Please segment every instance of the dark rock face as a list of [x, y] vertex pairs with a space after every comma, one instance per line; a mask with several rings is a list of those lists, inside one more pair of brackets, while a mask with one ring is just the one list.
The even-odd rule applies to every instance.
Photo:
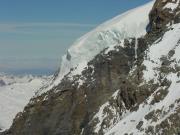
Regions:
[[180, 1], [176, 0], [157, 0], [155, 3], [155, 4], [151, 12], [150, 13], [150, 21], [149, 28], [150, 26], [149, 30], [152, 32], [153, 31], [162, 31], [160, 30], [165, 29], [167, 24], [171, 25], [171, 24], [175, 23], [179, 23], [180, 17], [180, 2], [178, 5], [175, 9], [168, 8], [164, 7], [169, 3], [177, 3]]
[[66, 59], [70, 61], [71, 60], [71, 56], [68, 50], [67, 52]]
[[[123, 88], [120, 94], [121, 99], [124, 101], [127, 108], [131, 108], [137, 101], [136, 97], [134, 97], [133, 86], [122, 87], [126, 85], [126, 77], [134, 63], [134, 54], [132, 53], [134, 49], [133, 47], [127, 48], [118, 47], [116, 51], [111, 51], [107, 54], [104, 54], [105, 50], [98, 55], [91, 61], [88, 63], [88, 67], [83, 71], [82, 76], [74, 76], [73, 81], [70, 81], [65, 77], [63, 81], [58, 86], [47, 93], [42, 95], [39, 97], [32, 100], [26, 107], [23, 113], [19, 114], [14, 121], [14, 123], [10, 130], [6, 133], [8, 134], [29, 135], [27, 134], [40, 135], [50, 135], [48, 134], [61, 135], [80, 134], [81, 130], [84, 129], [84, 134], [93, 134], [94, 123], [89, 123], [93, 116], [94, 112], [96, 112], [100, 105], [106, 102], [109, 97], [118, 89]], [[75, 80], [81, 79], [79, 78], [84, 78], [84, 84], [78, 88], [78, 84]], [[133, 46], [134, 42], [129, 43], [129, 45]], [[44, 100], [45, 97], [48, 100]]]
[[[161, 0], [157, 0], [150, 14], [149, 33], [143, 37], [137, 39], [133, 38], [124, 40], [124, 47], [116, 46], [114, 50], [106, 53], [106, 49], [100, 53], [92, 60], [88, 64], [87, 68], [83, 71], [81, 76], [79, 75], [73, 76], [73, 79], [69, 79], [68, 75], [72, 73], [67, 74], [59, 85], [38, 97], [31, 99], [30, 103], [25, 108], [23, 112], [18, 114], [14, 120], [13, 124], [10, 129], [1, 135], [81, 135], [103, 135], [105, 130], [111, 127], [111, 122], [116, 123], [120, 120], [124, 111], [128, 110], [131, 112], [136, 111], [141, 103], [146, 101], [147, 98], [160, 86], [152, 82], [149, 82], [143, 85], [139, 85], [142, 81], [142, 71], [146, 68], [142, 65], [145, 55], [145, 51], [151, 44], [153, 42], [163, 35], [166, 30], [166, 25], [169, 23], [175, 23], [179, 22], [179, 7], [172, 12], [168, 9], [162, 8], [169, 2], [173, 2], [170, 0], [163, 1]], [[175, 119], [179, 119], [179, 115], [172, 115], [168, 119], [177, 125], [173, 127], [167, 126], [165, 121], [157, 126], [156, 131], [166, 127], [163, 133], [167, 133], [170, 135], [178, 132], [179, 121], [173, 122]], [[101, 106], [106, 102], [108, 103], [103, 110], [107, 115], [105, 119], [100, 124], [100, 130], [96, 133], [94, 129], [99, 121], [95, 116]], [[155, 95], [153, 102], [151, 104], [159, 102], [167, 95], [167, 91], [160, 89], [159, 94]], [[158, 120], [154, 116], [161, 111], [153, 111], [146, 115], [145, 119], [149, 120], [153, 118], [154, 121]], [[162, 59], [162, 72], [167, 72], [167, 68], [170, 62], [166, 59]], [[162, 78], [162, 83], [159, 85], [168, 87], [171, 83]], [[147, 127], [146, 134], [156, 134], [152, 127]], [[137, 129], [141, 130], [143, 125], [143, 120], [137, 124]], [[135, 56], [135, 42], [138, 41], [137, 58]], [[116, 117], [111, 111], [112, 106], [117, 111]], [[115, 98], [111, 96], [118, 90], [119, 90]], [[67, 55], [67, 60], [72, 57]], [[173, 56], [173, 50], [169, 55]], [[133, 72], [129, 72], [134, 68]], [[80, 81], [84, 82], [81, 85]]]
[[7, 84], [2, 80], [0, 80], [0, 86], [5, 86]]

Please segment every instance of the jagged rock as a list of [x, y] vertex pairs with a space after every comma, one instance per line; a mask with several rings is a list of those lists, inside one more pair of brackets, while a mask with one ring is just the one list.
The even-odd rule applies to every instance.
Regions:
[[[179, 0], [156, 0], [155, 4], [151, 12], [150, 13], [150, 20], [149, 29], [151, 32], [154, 31], [161, 31], [161, 30], [166, 28], [168, 23], [169, 24], [172, 25], [174, 23], [179, 23], [180, 18], [180, 14], [179, 10], [180, 12], [179, 4], [180, 6]], [[171, 7], [174, 9], [170, 9], [172, 8], [165, 5], [169, 4], [171, 3], [177, 3], [177, 6], [175, 7]]]
[[0, 80], [0, 86], [5, 86], [7, 84], [2, 80]]
[[143, 121], [140, 121], [136, 127], [139, 131], [140, 130], [143, 124]]

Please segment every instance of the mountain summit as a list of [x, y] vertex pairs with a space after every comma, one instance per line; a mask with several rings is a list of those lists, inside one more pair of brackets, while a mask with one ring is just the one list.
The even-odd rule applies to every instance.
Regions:
[[180, 133], [180, 40], [180, 0], [156, 0], [145, 5], [129, 11], [101, 25], [75, 42], [69, 49], [66, 55], [64, 55], [59, 73], [48, 87], [41, 90], [35, 97], [30, 100], [29, 104], [25, 107], [23, 112], [18, 113], [10, 129], [2, 133], [2, 135], [179, 135]]

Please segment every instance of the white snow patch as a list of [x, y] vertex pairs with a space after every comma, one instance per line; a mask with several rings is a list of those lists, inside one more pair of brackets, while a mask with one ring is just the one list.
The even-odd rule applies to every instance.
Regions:
[[[169, 51], [174, 49], [177, 45], [179, 41], [180, 29], [180, 24], [174, 24], [172, 27], [173, 29], [166, 32], [161, 41], [157, 40], [160, 42], [156, 42], [147, 50], [147, 59], [145, 59], [143, 63], [146, 67], [146, 69], [143, 73], [145, 74], [143, 76], [144, 78], [147, 82], [153, 79], [156, 80], [158, 79], [156, 77], [155, 79], [157, 73], [159, 72], [154, 69], [161, 66], [161, 63], [160, 58], [163, 56], [168, 56]], [[179, 57], [180, 57], [180, 56], [177, 56], [177, 52], [176, 55], [176, 57]]]
[[[110, 121], [110, 125], [114, 126], [112, 125], [116, 124], [114, 123], [115, 119], [117, 122], [118, 120], [119, 119], [117, 110], [115, 108], [109, 104], [109, 101], [105, 103], [99, 108], [99, 110], [95, 115], [93, 118], [93, 120], [96, 119], [98, 119], [99, 122], [97, 124], [94, 130], [95, 133], [98, 133], [100, 131], [101, 127], [102, 124], [104, 119], [108, 116], [108, 114], [104, 112], [105, 108], [108, 108], [114, 116], [116, 116], [118, 117], [114, 118]], [[120, 90], [117, 90], [112, 96], [113, 99], [116, 99]], [[104, 127], [103, 132], [107, 132], [111, 127], [107, 128], [108, 127]]]
[[117, 99], [117, 97], [119, 93], [120, 90], [118, 90], [112, 95], [113, 99]]
[[107, 114], [104, 114], [104, 111], [105, 107], [109, 106], [109, 102], [107, 102], [101, 106], [98, 112], [94, 117], [93, 119], [96, 119], [96, 117], [99, 121], [94, 130], [95, 133], [98, 133], [100, 131], [101, 127], [101, 125], [105, 117], [107, 117]]
[[176, 1], [178, 2], [171, 2], [173, 3], [168, 2], [164, 7], [164, 9], [167, 8], [172, 10], [170, 11], [173, 11], [177, 8], [179, 4], [179, 0]]

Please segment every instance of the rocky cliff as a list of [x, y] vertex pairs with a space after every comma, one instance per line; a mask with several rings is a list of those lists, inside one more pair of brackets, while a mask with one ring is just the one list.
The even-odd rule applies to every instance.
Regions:
[[[179, 81], [180, 73], [180, 23], [180, 7], [179, 0], [156, 0], [149, 15], [149, 23], [147, 26], [147, 33], [142, 36], [134, 37], [131, 35], [119, 40], [116, 32], [116, 43], [113, 47], [106, 47], [88, 61], [87, 64], [80, 74], [75, 74], [77, 67], [72, 67], [69, 72], [65, 75], [58, 84], [53, 86], [50, 90], [36, 97], [32, 98], [28, 105], [24, 109], [24, 111], [18, 114], [14, 120], [13, 124], [9, 130], [5, 131], [2, 135], [157, 135], [176, 135], [180, 134], [180, 85]], [[69, 62], [73, 57], [70, 50], [66, 58]], [[103, 35], [98, 38], [103, 39]]]

